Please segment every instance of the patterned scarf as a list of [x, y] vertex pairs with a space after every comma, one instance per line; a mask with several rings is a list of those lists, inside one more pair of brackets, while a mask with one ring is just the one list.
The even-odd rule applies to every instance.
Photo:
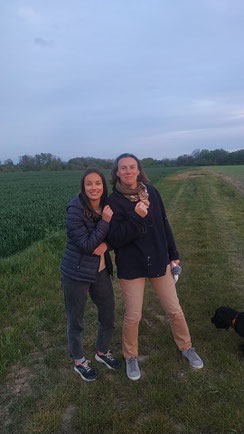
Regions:
[[149, 196], [146, 185], [141, 182], [138, 182], [138, 186], [134, 189], [130, 189], [125, 186], [119, 181], [117, 181], [115, 187], [117, 191], [121, 193], [124, 197], [128, 199], [132, 202], [136, 202], [141, 201], [148, 207], [149, 207], [150, 203], [148, 199]]

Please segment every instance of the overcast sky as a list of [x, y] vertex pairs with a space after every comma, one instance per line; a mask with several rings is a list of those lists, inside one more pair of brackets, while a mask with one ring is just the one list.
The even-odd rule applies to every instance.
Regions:
[[142, 158], [150, 156], [158, 159], [176, 157], [185, 153], [189, 154], [196, 149], [210, 149], [223, 148], [230, 151], [244, 149], [244, 0], [49, 0], [4, 0], [0, 7], [0, 160], [11, 158], [16, 163], [20, 155], [47, 152], [60, 157], [65, 161], [76, 156], [92, 156], [102, 158], [113, 158], [123, 152], [131, 152]]

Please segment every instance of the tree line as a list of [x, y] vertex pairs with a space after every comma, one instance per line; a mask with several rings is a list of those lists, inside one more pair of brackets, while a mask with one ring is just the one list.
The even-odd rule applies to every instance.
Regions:
[[[35, 171], [48, 170], [52, 171], [63, 170], [83, 170], [89, 167], [95, 167], [103, 169], [111, 169], [113, 164], [114, 159], [104, 159], [92, 157], [78, 157], [70, 159], [68, 162], [62, 161], [60, 157], [55, 156], [49, 153], [41, 153], [33, 156], [29, 155], [24, 155], [19, 157], [19, 162], [15, 165], [11, 159], [4, 160], [3, 164], [0, 160], [0, 171], [8, 172], [9, 171]], [[202, 150], [198, 149], [193, 151], [190, 155], [185, 154], [173, 159], [163, 158], [165, 159], [154, 159], [150, 157], [141, 159], [142, 167], [156, 167], [163, 166], [167, 167], [188, 166], [199, 166], [222, 165], [240, 165], [244, 164], [244, 149], [232, 152], [225, 151], [224, 149], [218, 149], [210, 151], [206, 149]]]

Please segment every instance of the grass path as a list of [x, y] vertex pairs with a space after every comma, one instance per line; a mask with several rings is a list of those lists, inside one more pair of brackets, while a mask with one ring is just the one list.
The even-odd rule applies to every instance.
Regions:
[[209, 165], [208, 170], [221, 177], [226, 181], [232, 184], [243, 193], [244, 193], [244, 165], [240, 165], [232, 166], [234, 165], [230, 166], [210, 166]]
[[[195, 177], [177, 175], [157, 181], [157, 187], [162, 195], [181, 256], [183, 272], [177, 285], [179, 297], [186, 316], [194, 344], [206, 363], [204, 369], [198, 372], [190, 368], [175, 346], [167, 319], [150, 287], [146, 288], [143, 318], [140, 325], [140, 356], [143, 378], [137, 382], [130, 381], [126, 378], [120, 349], [123, 303], [116, 278], [114, 284], [116, 295], [116, 329], [112, 349], [121, 359], [123, 366], [121, 372], [110, 372], [102, 365], [97, 366], [100, 376], [99, 381], [89, 384], [82, 382], [72, 369], [72, 363], [67, 356], [64, 312], [62, 294], [60, 287], [58, 266], [65, 247], [65, 234], [61, 233], [46, 241], [38, 242], [20, 254], [0, 261], [0, 271], [3, 276], [0, 294], [1, 349], [0, 353], [1, 373], [0, 419], [3, 433], [210, 433], [244, 433], [244, 357], [237, 346], [244, 341], [233, 331], [216, 330], [209, 320], [219, 305], [228, 305], [239, 310], [244, 310], [244, 195], [233, 186], [203, 169], [197, 169]], [[90, 302], [86, 314], [86, 325], [85, 340], [87, 357], [94, 361], [94, 347], [96, 327], [96, 311]]]

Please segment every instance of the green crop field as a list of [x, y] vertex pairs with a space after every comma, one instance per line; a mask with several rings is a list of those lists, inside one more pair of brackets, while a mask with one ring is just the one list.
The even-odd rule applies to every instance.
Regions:
[[1, 225], [0, 256], [5, 256], [10, 255], [27, 247], [34, 241], [41, 239], [50, 234], [59, 230], [64, 227], [65, 217], [65, 205], [69, 200], [79, 189], [79, 182], [80, 174], [77, 172], [36, 172], [20, 173], [16, 172], [14, 173], [0, 173], [0, 180], [1, 187], [0, 192], [0, 215]]
[[[11, 255], [26, 248], [33, 242], [44, 238], [64, 228], [66, 213], [66, 204], [71, 200], [73, 196], [79, 192], [80, 186], [81, 171], [63, 171], [61, 172], [52, 172], [0, 173], [0, 220], [1, 224], [0, 245], [0, 257]], [[160, 169], [148, 169], [148, 175], [153, 183], [158, 176], [166, 176], [176, 171], [176, 168]], [[108, 181], [110, 174], [110, 170], [104, 170], [105, 175]]]
[[209, 169], [212, 170], [216, 171], [218, 173], [231, 178], [235, 181], [242, 183], [244, 187], [244, 165], [237, 165], [235, 166], [231, 165], [229, 166], [209, 166]]
[[[179, 352], [174, 342], [168, 321], [150, 285], [146, 286], [142, 319], [139, 332], [139, 349], [142, 378], [134, 382], [127, 379], [125, 372], [125, 364], [121, 352], [121, 335], [124, 307], [117, 277], [113, 281], [116, 303], [116, 326], [111, 350], [121, 360], [122, 366], [121, 370], [114, 372], [94, 360], [97, 319], [96, 309], [89, 299], [87, 304], [84, 337], [86, 356], [99, 373], [99, 379], [92, 383], [86, 383], [74, 372], [72, 363], [67, 352], [66, 319], [60, 281], [59, 265], [65, 248], [66, 238], [64, 227], [65, 205], [78, 190], [80, 173], [65, 172], [61, 173], [15, 174], [0, 178], [1, 182], [5, 178], [5, 197], [1, 188], [1, 206], [12, 208], [12, 228], [18, 228], [14, 221], [18, 208], [29, 199], [29, 210], [31, 215], [31, 202], [36, 203], [37, 209], [34, 213], [43, 215], [43, 236], [33, 243], [35, 237], [30, 238], [27, 248], [11, 256], [0, 258], [0, 406], [1, 434], [64, 433], [125, 434], [129, 432], [137, 434], [180, 433], [195, 434], [244, 433], [244, 357], [240, 347], [244, 340], [232, 330], [216, 329], [210, 320], [216, 308], [222, 305], [227, 305], [244, 312], [244, 193], [224, 178], [204, 168], [153, 170], [147, 173], [162, 195], [180, 254], [183, 271], [177, 284], [177, 292], [186, 317], [194, 345], [206, 364], [202, 370], [193, 370]], [[52, 226], [45, 215], [50, 213], [50, 208], [54, 214]], [[55, 215], [56, 207], [62, 216], [58, 226]], [[56, 195], [57, 201], [54, 208], [51, 201]], [[19, 216], [21, 226], [25, 213]], [[11, 240], [11, 218], [8, 234]]]

